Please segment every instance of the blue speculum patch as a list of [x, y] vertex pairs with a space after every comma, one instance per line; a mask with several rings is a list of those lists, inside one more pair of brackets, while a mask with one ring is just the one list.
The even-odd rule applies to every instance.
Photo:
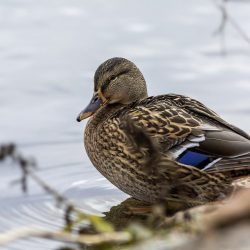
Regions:
[[195, 167], [202, 168], [206, 166], [208, 164], [213, 160], [210, 156], [203, 153], [192, 151], [191, 151], [188, 150], [181, 154], [177, 161], [180, 163], [193, 166]]

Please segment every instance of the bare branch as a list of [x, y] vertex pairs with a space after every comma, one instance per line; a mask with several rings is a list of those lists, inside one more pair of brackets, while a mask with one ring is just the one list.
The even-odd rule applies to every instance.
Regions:
[[79, 244], [88, 245], [86, 246], [98, 245], [108, 243], [116, 243], [118, 244], [130, 242], [132, 239], [132, 234], [128, 232], [118, 232], [106, 233], [90, 235], [75, 235], [71, 233], [63, 231], [51, 231], [43, 230], [35, 228], [27, 227], [24, 227], [12, 230], [0, 235], [0, 247], [16, 240], [31, 237], [37, 237], [47, 239], [55, 240], [67, 243]]
[[225, 31], [227, 24], [231, 24], [232, 28], [233, 27], [243, 40], [250, 44], [250, 38], [246, 33], [240, 26], [236, 21], [229, 13], [227, 7], [227, 2], [228, 4], [229, 0], [221, 0], [220, 3], [216, 3], [218, 2], [214, 0], [213, 2], [214, 4], [218, 9], [221, 13], [221, 21], [218, 28], [215, 30], [213, 34], [216, 35], [220, 35], [221, 37], [221, 41], [222, 53], [225, 54]]

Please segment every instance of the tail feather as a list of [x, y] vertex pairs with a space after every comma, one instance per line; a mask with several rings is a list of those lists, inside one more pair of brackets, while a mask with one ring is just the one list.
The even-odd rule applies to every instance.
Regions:
[[250, 175], [250, 153], [245, 155], [233, 158], [224, 158], [217, 162], [212, 166], [206, 170], [206, 172], [213, 173], [222, 173], [233, 178], [237, 178], [241, 176], [245, 176]]

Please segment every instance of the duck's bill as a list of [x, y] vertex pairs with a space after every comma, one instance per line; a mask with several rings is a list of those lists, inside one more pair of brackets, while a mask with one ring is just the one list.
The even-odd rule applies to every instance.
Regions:
[[96, 95], [94, 95], [87, 107], [81, 112], [80, 113], [77, 118], [78, 123], [79, 122], [91, 116], [103, 105], [103, 101]]

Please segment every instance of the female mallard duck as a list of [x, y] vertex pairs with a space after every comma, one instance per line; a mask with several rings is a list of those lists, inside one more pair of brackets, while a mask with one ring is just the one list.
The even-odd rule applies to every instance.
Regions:
[[237, 177], [249, 174], [250, 164], [250, 136], [240, 129], [226, 122], [215, 113], [199, 102], [186, 96], [171, 94], [148, 97], [146, 83], [142, 74], [135, 64], [123, 58], [111, 58], [100, 65], [96, 71], [94, 78], [94, 94], [89, 104], [77, 117], [78, 122], [92, 115], [86, 126], [84, 140], [87, 153], [94, 166], [112, 183], [123, 191], [140, 200], [148, 202], [155, 202], [165, 199], [176, 197], [184, 197], [202, 200], [213, 200], [223, 196], [231, 190], [231, 182]]

